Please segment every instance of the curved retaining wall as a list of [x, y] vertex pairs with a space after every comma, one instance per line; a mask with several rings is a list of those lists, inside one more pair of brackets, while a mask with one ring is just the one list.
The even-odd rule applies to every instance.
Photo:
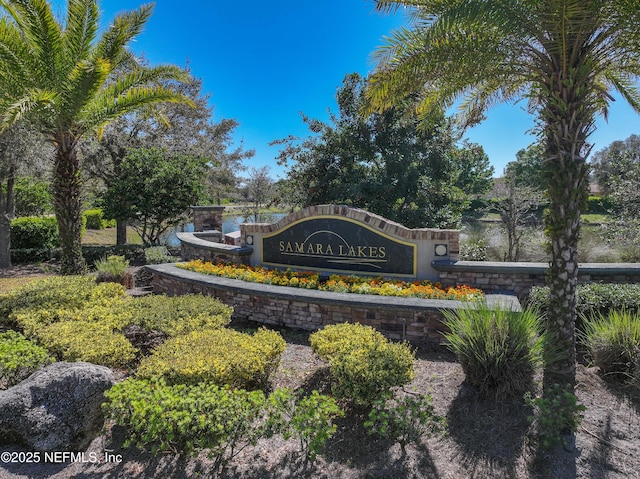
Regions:
[[[311, 330], [319, 329], [326, 325], [347, 322], [357, 322], [374, 327], [391, 339], [415, 342], [441, 343], [441, 333], [444, 329], [441, 310], [462, 308], [467, 303], [456, 301], [432, 300], [328, 292], [247, 282], [197, 273], [178, 268], [173, 264], [146, 266], [153, 273], [153, 292], [170, 295], [198, 293], [214, 296], [226, 304], [234, 307], [234, 317], [269, 324]], [[504, 295], [487, 295], [487, 304], [519, 310], [520, 306], [515, 297]]]

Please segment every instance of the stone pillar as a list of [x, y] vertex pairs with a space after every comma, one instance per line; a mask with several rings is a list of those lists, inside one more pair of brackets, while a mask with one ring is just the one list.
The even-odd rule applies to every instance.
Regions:
[[222, 231], [222, 218], [225, 207], [223, 206], [191, 206], [193, 213], [194, 232], [211, 231], [213, 230]]

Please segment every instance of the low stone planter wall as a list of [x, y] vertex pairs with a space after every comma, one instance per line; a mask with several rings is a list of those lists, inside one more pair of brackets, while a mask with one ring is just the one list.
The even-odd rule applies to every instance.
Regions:
[[[357, 322], [374, 327], [390, 339], [407, 340], [413, 343], [440, 343], [442, 339], [441, 333], [444, 329], [441, 310], [462, 308], [467, 304], [459, 301], [433, 300], [328, 292], [247, 282], [197, 273], [178, 268], [173, 264], [146, 266], [152, 272], [154, 292], [170, 295], [198, 293], [214, 296], [226, 304], [234, 307], [234, 317], [273, 325], [293, 327], [308, 330], [317, 330], [327, 325], [348, 322]], [[491, 305], [502, 305], [519, 311], [520, 306], [515, 297], [504, 295], [488, 295], [487, 302]]]
[[[459, 284], [464, 284], [479, 288], [487, 292], [510, 292], [517, 295], [521, 300], [527, 297], [533, 286], [545, 286], [546, 274], [549, 265], [544, 263], [512, 262], [514, 263], [498, 262], [460, 261], [455, 262], [441, 261], [435, 261], [431, 264], [439, 273], [440, 281], [443, 285], [452, 286]], [[584, 263], [579, 265], [578, 283], [603, 282], [601, 283], [640, 283], [640, 263]]]

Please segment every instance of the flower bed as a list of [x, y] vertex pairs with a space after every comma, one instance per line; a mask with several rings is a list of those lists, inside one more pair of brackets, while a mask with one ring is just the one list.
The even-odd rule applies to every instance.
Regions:
[[204, 262], [200, 260], [193, 260], [189, 262], [176, 265], [181, 268], [200, 273], [260, 283], [336, 292], [367, 294], [386, 296], [413, 297], [429, 299], [438, 299], [472, 301], [482, 300], [484, 296], [481, 290], [464, 285], [446, 288], [439, 284], [425, 280], [421, 281], [409, 282], [379, 278], [369, 278], [353, 276], [331, 275], [328, 280], [322, 281], [317, 273], [275, 270], [256, 266], [252, 267], [243, 265]]

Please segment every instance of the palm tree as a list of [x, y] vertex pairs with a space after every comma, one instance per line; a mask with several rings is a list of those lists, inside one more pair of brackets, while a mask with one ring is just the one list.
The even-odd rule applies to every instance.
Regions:
[[136, 10], [119, 15], [98, 38], [99, 16], [97, 0], [69, 0], [64, 23], [57, 21], [47, 0], [0, 0], [5, 15], [0, 20], [0, 130], [5, 129], [23, 118], [31, 119], [55, 147], [53, 182], [55, 209], [62, 245], [62, 272], [68, 274], [81, 273], [85, 268], [81, 247], [81, 163], [78, 154], [78, 142], [88, 133], [98, 131], [108, 122], [145, 105], [161, 102], [191, 102], [186, 98], [158, 82], [162, 80], [186, 80], [183, 70], [173, 66], [118, 68], [126, 64], [134, 65], [138, 62], [126, 45], [139, 33], [151, 14], [154, 5], [146, 4]]
[[536, 115], [538, 131], [545, 148], [544, 171], [549, 183], [550, 213], [546, 224], [552, 253], [548, 277], [551, 304], [546, 325], [561, 353], [545, 367], [545, 387], [557, 382], [572, 391], [575, 384], [575, 319], [578, 264], [577, 244], [580, 227], [580, 212], [586, 198], [588, 175], [586, 160], [591, 148], [587, 139], [595, 128], [595, 119], [600, 114], [606, 115], [614, 89], [640, 112], [640, 95], [636, 84], [640, 71], [640, 3], [636, 0], [376, 0], [376, 9], [383, 11], [396, 11], [400, 6], [409, 7], [410, 27], [397, 30], [376, 53], [379, 66], [369, 85], [368, 97], [373, 109], [386, 109], [411, 92], [418, 92], [417, 112], [426, 117], [430, 111], [459, 103], [466, 126], [481, 120], [483, 112], [496, 103], [527, 99], [530, 111]]

